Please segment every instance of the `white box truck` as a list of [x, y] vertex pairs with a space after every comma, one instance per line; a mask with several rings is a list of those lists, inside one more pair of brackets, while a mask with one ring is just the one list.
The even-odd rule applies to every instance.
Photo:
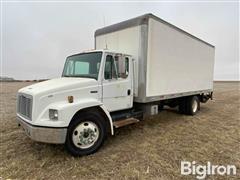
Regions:
[[164, 106], [175, 107], [183, 114], [190, 115], [195, 115], [200, 108], [200, 102], [205, 103], [208, 99], [212, 98], [213, 88], [214, 50], [214, 46], [151, 14], [147, 14], [142, 16], [96, 30], [95, 35], [95, 49], [67, 57], [61, 78], [49, 80], [28, 86], [19, 90], [17, 96], [17, 121], [23, 128], [28, 136], [35, 141], [59, 144], [64, 144], [69, 152], [75, 156], [91, 154], [98, 150], [101, 146], [108, 133], [114, 136], [114, 129], [138, 122], [149, 115], [157, 114]]

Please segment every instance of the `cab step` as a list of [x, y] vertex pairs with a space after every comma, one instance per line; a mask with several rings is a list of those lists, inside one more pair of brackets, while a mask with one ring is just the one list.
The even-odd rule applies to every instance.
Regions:
[[118, 120], [113, 122], [113, 126], [116, 128], [118, 128], [128, 125], [136, 123], [137, 123], [141, 120], [134, 118], [127, 118], [129, 119]]

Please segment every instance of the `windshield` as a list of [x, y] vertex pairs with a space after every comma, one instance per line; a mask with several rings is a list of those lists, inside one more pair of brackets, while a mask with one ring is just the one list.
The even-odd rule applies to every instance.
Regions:
[[64, 69], [63, 73], [63, 77], [84, 77], [98, 79], [98, 75], [101, 61], [102, 53], [103, 52], [94, 52], [92, 53], [86, 53], [70, 56], [67, 58]]

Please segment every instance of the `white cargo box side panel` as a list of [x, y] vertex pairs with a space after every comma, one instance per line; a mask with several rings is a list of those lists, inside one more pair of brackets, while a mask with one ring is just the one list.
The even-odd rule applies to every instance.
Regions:
[[183, 33], [163, 23], [150, 18], [149, 20], [148, 39], [147, 78], [146, 96], [149, 97], [153, 96], [166, 95], [180, 93], [203, 90], [208, 90], [213, 88], [213, 80], [214, 52], [214, 48]]
[[[115, 51], [119, 53], [124, 53], [133, 56], [134, 59], [137, 60], [139, 51], [140, 37], [140, 26], [135, 26], [133, 27], [132, 27], [113, 32], [101, 35], [96, 36], [95, 43], [95, 48], [98, 49], [105, 49], [107, 43], [107, 48], [111, 51]], [[137, 64], [134, 65], [136, 65], [134, 71], [135, 75], [134, 84], [134, 96], [138, 96], [138, 71]]]

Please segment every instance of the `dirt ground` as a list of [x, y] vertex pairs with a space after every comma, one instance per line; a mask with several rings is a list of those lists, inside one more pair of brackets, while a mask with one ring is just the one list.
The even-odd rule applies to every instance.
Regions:
[[240, 179], [240, 94], [239, 83], [215, 83], [214, 100], [205, 104], [201, 104], [201, 111], [195, 116], [188, 116], [179, 114], [174, 110], [165, 110], [153, 117], [134, 125], [128, 126], [117, 130], [115, 136], [109, 136], [101, 149], [95, 154], [83, 157], [75, 158], [68, 154], [62, 145], [52, 145], [34, 142], [25, 135], [21, 128], [17, 127], [15, 120], [16, 116], [16, 93], [18, 89], [29, 84], [20, 82], [18, 83], [2, 83], [0, 112], [1, 114], [1, 123], [0, 130], [1, 134], [0, 155], [0, 179], [108, 179], [161, 179], [165, 180], [172, 179], [194, 179], [195, 176], [180, 176], [180, 162], [184, 160], [187, 161], [195, 161], [199, 164], [205, 165], [209, 160], [212, 164], [219, 165], [227, 165], [229, 164], [237, 166], [237, 176], [208, 176], [207, 179]]

